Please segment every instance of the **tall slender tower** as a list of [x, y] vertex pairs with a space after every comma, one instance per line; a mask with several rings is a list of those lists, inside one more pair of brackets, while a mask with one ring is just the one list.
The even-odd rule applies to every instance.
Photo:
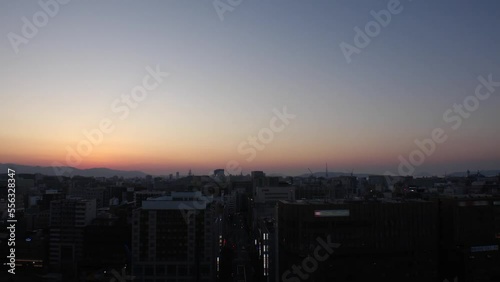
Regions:
[[325, 175], [327, 179], [328, 177], [328, 166], [326, 162], [326, 172]]

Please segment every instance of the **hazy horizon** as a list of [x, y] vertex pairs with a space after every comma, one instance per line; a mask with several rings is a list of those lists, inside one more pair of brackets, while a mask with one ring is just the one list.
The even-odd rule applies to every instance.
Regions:
[[[447, 122], [443, 117], [447, 111], [474, 93], [480, 82], [479, 77], [500, 81], [500, 41], [497, 35], [500, 19], [492, 10], [498, 10], [500, 3], [493, 1], [470, 2], [466, 1], [444, 2], [400, 1], [400, 9], [359, 54], [353, 54], [349, 63], [340, 48], [342, 42], [354, 45], [355, 27], [363, 28], [374, 19], [370, 12], [385, 9], [390, 1], [313, 1], [262, 2], [244, 1], [220, 17], [211, 1], [160, 1], [111, 3], [71, 1], [59, 7], [59, 11], [15, 52], [9, 34], [22, 35], [23, 17], [33, 22], [33, 15], [42, 9], [37, 2], [3, 0], [0, 4], [0, 33], [4, 35], [0, 45], [2, 103], [1, 107], [0, 162], [47, 166], [57, 163], [80, 168], [105, 167], [159, 174], [191, 171], [201, 175], [216, 168], [227, 168], [228, 162], [236, 161], [245, 174], [253, 170], [294, 175], [323, 170], [327, 161], [330, 171], [369, 173], [398, 172], [399, 156], [406, 158], [417, 148], [415, 141], [431, 138], [433, 130], [440, 127], [448, 137], [413, 171], [440, 175], [455, 171], [500, 169], [500, 161], [498, 116], [500, 87], [458, 124], [456, 113], [449, 114]], [[97, 130], [104, 119], [111, 120], [113, 129], [92, 146], [90, 153], [74, 163], [68, 163], [68, 148], [77, 152], [79, 143], [89, 139], [83, 132]], [[269, 127], [278, 112], [285, 108], [294, 117], [285, 122], [279, 118], [271, 140], [259, 149], [249, 149], [248, 138]], [[128, 105], [119, 99], [144, 83], [146, 75], [154, 86], [140, 102]]]

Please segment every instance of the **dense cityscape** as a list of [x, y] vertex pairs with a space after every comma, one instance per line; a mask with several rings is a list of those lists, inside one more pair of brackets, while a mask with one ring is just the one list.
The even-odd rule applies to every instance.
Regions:
[[[330, 176], [328, 171], [295, 177], [268, 176], [262, 171], [253, 171], [247, 175], [228, 175], [220, 168], [211, 175], [172, 175], [161, 177], [146, 176], [132, 178], [114, 177], [50, 176], [39, 174], [16, 174], [17, 194], [15, 204], [17, 220], [15, 262], [16, 281], [287, 281], [401, 281], [499, 281], [500, 205], [500, 175], [486, 176], [478, 172], [467, 172], [464, 176], [426, 177], [403, 177], [376, 175], [359, 176], [351, 174]], [[2, 254], [8, 253], [7, 242], [7, 187], [2, 187], [0, 197], [1, 222], [0, 245]], [[6, 184], [8, 175], [2, 174], [1, 182]], [[5, 280], [8, 266], [4, 265], [2, 271]]]
[[319, 0], [254, 1], [246, 0], [93, 0], [0, 0], [0, 265], [0, 282], [464, 282], [500, 282], [500, 1], [379, 0], [375, 1]]

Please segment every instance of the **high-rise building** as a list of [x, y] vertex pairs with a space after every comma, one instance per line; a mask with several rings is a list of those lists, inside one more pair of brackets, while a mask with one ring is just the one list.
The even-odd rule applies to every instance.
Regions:
[[201, 192], [172, 192], [170, 196], [164, 196], [143, 201], [142, 207], [133, 211], [132, 246], [133, 275], [137, 281], [214, 281], [216, 274], [216, 257], [218, 253], [217, 240], [219, 235], [217, 225], [219, 223], [214, 203], [211, 198], [202, 197]]
[[[438, 212], [437, 203], [426, 201], [339, 201], [335, 202], [316, 200], [299, 200], [294, 202], [284, 201], [278, 202], [277, 223], [280, 253], [279, 260], [280, 273], [282, 281], [296, 281], [308, 279], [310, 281], [399, 281], [403, 278], [407, 281], [436, 281], [438, 260], [437, 252]], [[339, 248], [332, 247], [333, 244], [340, 244]]]
[[262, 171], [253, 171], [251, 172], [252, 186], [252, 192], [255, 197], [256, 189], [258, 187], [262, 187], [266, 185], [266, 180], [265, 173]]
[[275, 203], [280, 200], [287, 200], [291, 201], [295, 200], [295, 193], [296, 187], [289, 185], [283, 185], [281, 186], [273, 186], [257, 187], [255, 197], [255, 203]]
[[149, 198], [156, 198], [161, 196], [165, 196], [163, 195], [167, 194], [163, 191], [149, 191], [145, 190], [143, 191], [138, 191], [134, 192], [134, 203], [135, 207], [141, 207], [143, 201], [148, 199]]
[[49, 258], [50, 267], [53, 271], [62, 273], [64, 278], [69, 280], [73, 279], [77, 272], [79, 264], [83, 256], [83, 246], [84, 228], [91, 223], [96, 216], [96, 199], [69, 198], [70, 199], [64, 199], [52, 201], [50, 205], [50, 217], [49, 221], [50, 229]]
[[224, 177], [225, 175], [224, 169], [215, 169], [214, 172], [214, 176], [217, 177]]
[[446, 279], [450, 280], [457, 276], [458, 281], [500, 281], [500, 253], [499, 249], [500, 241], [500, 197], [495, 197], [483, 195], [464, 195], [460, 196], [441, 197], [439, 200], [440, 212], [440, 242], [441, 280]]
[[96, 199], [96, 204], [97, 208], [101, 208], [109, 206], [109, 202], [110, 196], [109, 189], [104, 187], [74, 187], [69, 190], [69, 195], [73, 197], [76, 197], [86, 199]]

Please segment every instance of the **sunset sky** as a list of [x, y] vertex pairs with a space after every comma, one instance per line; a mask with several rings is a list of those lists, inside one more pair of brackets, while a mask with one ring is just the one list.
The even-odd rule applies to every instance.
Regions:
[[[373, 18], [369, 11], [387, 9], [387, 1], [244, 1], [220, 18], [211, 1], [74, 1], [59, 6], [59, 11], [15, 52], [8, 33], [22, 34], [23, 16], [33, 23], [33, 15], [42, 9], [37, 1], [0, 1], [0, 96], [0, 163], [50, 166], [55, 162], [67, 165], [67, 148], [75, 148], [85, 138], [83, 131], [97, 129], [104, 118], [113, 121], [114, 132], [103, 134], [103, 141], [93, 146], [90, 155], [82, 157], [79, 168], [103, 167], [142, 171], [153, 174], [186, 173], [190, 169], [200, 175], [216, 168], [225, 168], [228, 161], [237, 160], [245, 174], [252, 170], [263, 170], [269, 173], [304, 174], [310, 170], [323, 171], [326, 161], [331, 171], [370, 173], [397, 172], [400, 155], [406, 158], [417, 148], [413, 140], [429, 138], [434, 128], [442, 128], [449, 138], [415, 170], [437, 174], [463, 170], [500, 169], [500, 86], [455, 130], [443, 118], [443, 113], [473, 94], [479, 83], [478, 76], [500, 81], [500, 3], [496, 1], [401, 1], [402, 12], [392, 15], [390, 23], [348, 63], [339, 45], [344, 42], [354, 45], [355, 27], [364, 28]], [[275, 115], [272, 110], [284, 108], [296, 117], [248, 162], [247, 155], [238, 152], [238, 145], [268, 126]], [[170, 74], [123, 118], [112, 107], [113, 102], [142, 83], [148, 68], [157, 68]]]

